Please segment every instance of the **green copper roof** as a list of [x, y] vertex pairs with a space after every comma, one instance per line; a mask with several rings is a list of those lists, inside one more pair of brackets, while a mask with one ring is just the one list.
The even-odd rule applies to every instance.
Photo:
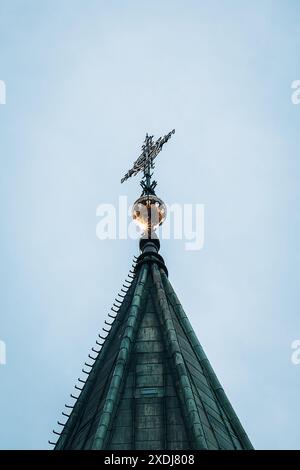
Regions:
[[55, 449], [104, 449], [108, 450], [147, 449], [253, 449], [250, 442], [222, 388], [206, 356], [168, 279], [163, 259], [156, 253], [144, 253], [138, 258], [134, 276], [100, 352], [96, 358], [79, 397], [57, 442]]

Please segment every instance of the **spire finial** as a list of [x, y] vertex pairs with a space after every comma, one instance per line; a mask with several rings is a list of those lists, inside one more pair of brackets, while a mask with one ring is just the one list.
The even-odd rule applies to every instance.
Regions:
[[142, 152], [138, 159], [134, 162], [133, 166], [125, 175], [121, 180], [121, 184], [130, 177], [135, 175], [143, 170], [143, 176], [140, 182], [143, 191], [140, 198], [134, 204], [132, 214], [134, 220], [143, 229], [143, 234], [141, 240], [142, 245], [146, 250], [145, 241], [151, 239], [156, 250], [159, 251], [159, 242], [155, 230], [158, 226], [162, 224], [166, 217], [166, 207], [163, 201], [156, 196], [155, 189], [157, 182], [151, 179], [153, 175], [154, 164], [154, 160], [161, 151], [163, 146], [171, 137], [175, 133], [175, 128], [164, 137], [160, 137], [156, 142], [153, 142], [153, 135], [149, 136], [147, 132], [142, 147]]
[[155, 195], [155, 189], [157, 182], [151, 180], [153, 173], [150, 171], [154, 169], [154, 160], [161, 151], [163, 146], [171, 137], [175, 133], [175, 129], [174, 129], [163, 137], [161, 137], [155, 142], [153, 142], [153, 135], [149, 136], [147, 132], [142, 148], [141, 147], [142, 152], [138, 158], [134, 163], [132, 168], [127, 172], [121, 180], [121, 184], [122, 183], [132, 176], [134, 176], [143, 170], [143, 175], [142, 179], [140, 183], [143, 190], [142, 195]]

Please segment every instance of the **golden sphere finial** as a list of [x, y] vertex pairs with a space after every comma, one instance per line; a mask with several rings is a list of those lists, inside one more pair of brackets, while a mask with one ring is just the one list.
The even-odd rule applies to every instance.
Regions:
[[150, 195], [143, 196], [136, 200], [133, 206], [132, 215], [133, 219], [141, 229], [145, 232], [153, 232], [157, 227], [163, 223], [166, 218], [167, 212], [166, 206], [162, 200], [155, 195], [149, 194]]

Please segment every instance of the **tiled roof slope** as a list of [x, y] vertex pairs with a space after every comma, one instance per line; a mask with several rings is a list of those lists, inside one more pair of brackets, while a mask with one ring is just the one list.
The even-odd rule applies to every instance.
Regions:
[[147, 449], [168, 450], [187, 449], [253, 449], [251, 444], [216, 376], [168, 279], [166, 267], [161, 256], [155, 253], [144, 254], [138, 258], [133, 281], [124, 298], [117, 315], [84, 385], [80, 395], [56, 444], [55, 449], [104, 449], [108, 450]]

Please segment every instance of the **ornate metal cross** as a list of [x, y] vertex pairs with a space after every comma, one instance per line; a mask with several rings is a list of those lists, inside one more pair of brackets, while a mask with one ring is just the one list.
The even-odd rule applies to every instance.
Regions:
[[163, 146], [171, 137], [175, 133], [175, 129], [174, 129], [163, 137], [161, 137], [155, 142], [153, 142], [153, 136], [149, 136], [146, 134], [145, 140], [142, 146], [142, 152], [138, 159], [134, 162], [133, 166], [125, 175], [121, 180], [121, 184], [122, 183], [132, 176], [134, 176], [141, 171], [144, 173], [141, 181], [141, 185], [143, 189], [143, 195], [155, 194], [154, 190], [157, 184], [156, 181], [151, 181], [152, 174], [151, 171], [154, 167], [154, 160], [161, 151]]

